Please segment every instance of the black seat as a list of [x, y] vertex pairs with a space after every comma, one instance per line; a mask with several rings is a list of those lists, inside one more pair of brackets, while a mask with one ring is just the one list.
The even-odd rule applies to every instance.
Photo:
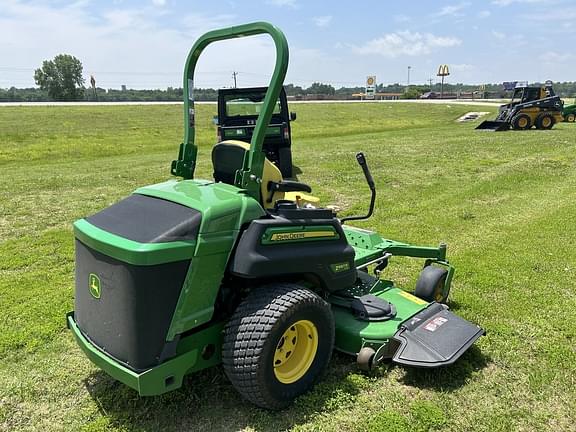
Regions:
[[[293, 181], [283, 180], [282, 175], [278, 167], [266, 158], [264, 160], [261, 183], [260, 202], [264, 208], [274, 208], [274, 203], [279, 200], [283, 200], [287, 199], [292, 201], [301, 200], [302, 192], [311, 192], [311, 188], [305, 184]], [[216, 182], [221, 182], [234, 185], [236, 172], [242, 169], [244, 160], [251, 145], [240, 141], [230, 140], [217, 143], [212, 150], [213, 175]], [[315, 199], [317, 201], [316, 197], [306, 197], [305, 200]]]
[[212, 160], [214, 172], [214, 180], [217, 182], [221, 182], [234, 185], [235, 175], [238, 170], [242, 169], [244, 158], [247, 152], [246, 149], [236, 144], [222, 142], [214, 145], [212, 152]]

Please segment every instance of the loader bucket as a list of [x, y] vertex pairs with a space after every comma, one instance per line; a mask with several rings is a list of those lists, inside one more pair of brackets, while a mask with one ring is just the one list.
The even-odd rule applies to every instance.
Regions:
[[508, 122], [502, 121], [484, 121], [475, 128], [476, 130], [493, 131], [505, 131], [509, 130], [510, 126]]

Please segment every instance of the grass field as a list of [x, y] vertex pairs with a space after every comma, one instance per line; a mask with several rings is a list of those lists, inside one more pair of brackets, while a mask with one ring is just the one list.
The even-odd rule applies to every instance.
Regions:
[[[370, 195], [353, 155], [364, 150], [379, 189], [376, 216], [358, 226], [373, 227], [390, 238], [431, 245], [446, 241], [450, 258], [457, 268], [450, 306], [460, 315], [483, 326], [488, 333], [457, 364], [446, 369], [423, 371], [385, 364], [370, 376], [358, 373], [353, 358], [335, 353], [324, 380], [287, 410], [277, 413], [263, 411], [241, 400], [218, 367], [190, 376], [181, 390], [157, 398], [139, 398], [135, 392], [109, 378], [86, 360], [65, 327], [65, 313], [73, 308], [73, 221], [110, 205], [139, 186], [166, 180], [182, 136], [182, 114], [179, 106], [73, 107], [0, 108], [0, 431], [141, 431], [226, 430], [275, 431], [284, 429], [330, 431], [576, 431], [576, 145], [574, 124], [560, 124], [550, 132], [475, 133], [473, 124], [455, 124], [454, 119], [474, 109], [456, 105], [382, 104], [297, 104], [298, 120], [293, 124], [294, 158], [299, 180], [309, 183], [326, 204], [339, 204], [345, 214], [364, 211]], [[208, 153], [216, 135], [211, 122], [215, 106], [198, 106], [199, 141], [204, 162], [199, 168], [199, 177], [211, 175]], [[396, 258], [385, 272], [401, 286], [413, 288], [421, 263]]]

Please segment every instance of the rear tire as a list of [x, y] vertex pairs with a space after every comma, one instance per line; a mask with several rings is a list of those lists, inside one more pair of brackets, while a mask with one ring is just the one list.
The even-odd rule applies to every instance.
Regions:
[[567, 123], [568, 122], [575, 122], [576, 120], [576, 114], [572, 113], [571, 113], [567, 115], [565, 119]]
[[332, 353], [335, 335], [334, 320], [329, 304], [313, 292], [293, 283], [278, 283], [265, 285], [252, 290], [246, 298], [238, 307], [225, 328], [222, 358], [225, 373], [239, 393], [254, 404], [267, 409], [280, 409], [288, 405], [299, 395], [311, 389], [326, 368]]
[[532, 124], [530, 116], [526, 114], [521, 113], [516, 115], [512, 118], [511, 124], [514, 130], [526, 130], [531, 128]]
[[292, 165], [292, 156], [290, 147], [282, 147], [278, 149], [278, 166], [282, 174], [283, 178], [291, 178], [293, 174]]
[[429, 302], [445, 303], [447, 301], [449, 293], [447, 290], [445, 293], [445, 286], [446, 278], [448, 273], [446, 269], [429, 265], [422, 270], [416, 284], [415, 295], [420, 298]]
[[555, 123], [555, 119], [551, 114], [545, 113], [544, 114], [540, 114], [536, 119], [535, 124], [537, 129], [542, 130], [551, 130]]

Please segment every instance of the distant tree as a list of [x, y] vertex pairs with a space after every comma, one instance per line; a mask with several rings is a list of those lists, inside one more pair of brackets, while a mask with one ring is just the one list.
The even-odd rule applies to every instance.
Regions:
[[296, 85], [289, 83], [291, 84], [286, 84], [284, 87], [287, 95], [290, 96], [295, 96], [300, 95], [304, 93], [303, 88], [300, 86], [294, 86]]
[[331, 85], [318, 82], [314, 82], [312, 85], [305, 90], [307, 94], [315, 94], [330, 95], [334, 95], [335, 93], [335, 88]]
[[34, 78], [36, 83], [43, 90], [47, 91], [50, 98], [57, 100], [61, 100], [66, 101], [82, 99], [84, 92], [84, 80], [82, 76], [83, 68], [82, 63], [76, 57], [66, 54], [59, 54], [54, 59], [44, 61], [41, 68], [35, 70]]
[[422, 89], [418, 87], [414, 86], [412, 86], [408, 89], [407, 89], [401, 97], [403, 99], [416, 99], [420, 97], [422, 93]]

